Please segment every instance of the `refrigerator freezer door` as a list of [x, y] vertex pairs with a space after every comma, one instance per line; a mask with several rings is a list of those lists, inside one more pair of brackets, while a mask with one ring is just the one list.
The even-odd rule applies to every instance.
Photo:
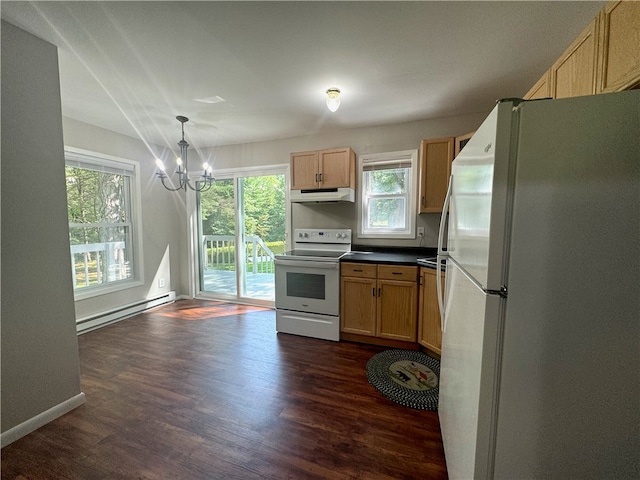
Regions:
[[447, 250], [449, 255], [482, 286], [487, 289], [500, 290], [503, 280], [506, 221], [508, 213], [507, 189], [512, 139], [512, 133], [517, 130], [511, 125], [516, 119], [512, 112], [513, 102], [500, 102], [487, 118], [452, 164], [451, 195], [449, 214]]
[[441, 360], [439, 395], [439, 417], [449, 478], [454, 479], [489, 478], [492, 465], [493, 447], [492, 433], [495, 422], [495, 399], [494, 390], [497, 383], [497, 356], [496, 341], [502, 316], [503, 301], [499, 296], [486, 294], [472, 282], [452, 260], [448, 260], [446, 280], [446, 311]]

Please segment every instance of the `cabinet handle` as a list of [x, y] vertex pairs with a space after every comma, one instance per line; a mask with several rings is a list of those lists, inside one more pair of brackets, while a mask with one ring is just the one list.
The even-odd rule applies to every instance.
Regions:
[[363, 272], [363, 270], [361, 269], [355, 269], [352, 271], [357, 272]]
[[323, 180], [323, 175], [321, 172], [319, 175], [319, 181], [322, 182]]
[[372, 288], [372, 296], [375, 297], [375, 288], [376, 287]]
[[422, 196], [421, 198], [421, 202], [422, 206], [425, 206], [425, 196]]
[[393, 275], [402, 275], [402, 272], [392, 272]]
[[318, 180], [318, 175], [316, 172], [315, 177], [315, 181], [317, 184]]
[[381, 292], [381, 288], [378, 288], [378, 297], [380, 297]]

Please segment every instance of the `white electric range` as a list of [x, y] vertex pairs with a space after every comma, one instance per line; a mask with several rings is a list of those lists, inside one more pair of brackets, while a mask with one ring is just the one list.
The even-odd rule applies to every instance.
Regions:
[[279, 332], [337, 341], [340, 336], [340, 319], [339, 315], [340, 303], [339, 293], [340, 289], [340, 258], [351, 250], [351, 229], [294, 229], [294, 250], [275, 256], [275, 284], [276, 328]]

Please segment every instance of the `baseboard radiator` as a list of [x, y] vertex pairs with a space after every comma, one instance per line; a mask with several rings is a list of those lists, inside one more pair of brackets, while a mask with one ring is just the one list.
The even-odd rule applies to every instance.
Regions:
[[82, 318], [76, 320], [77, 334], [82, 334], [113, 323], [120, 321], [137, 314], [158, 306], [175, 301], [176, 297], [175, 292], [171, 291], [158, 297], [119, 307], [108, 311]]

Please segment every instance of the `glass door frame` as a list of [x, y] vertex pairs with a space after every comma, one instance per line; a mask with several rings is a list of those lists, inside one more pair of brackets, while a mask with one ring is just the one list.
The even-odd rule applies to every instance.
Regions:
[[[200, 221], [196, 195], [194, 191], [187, 195], [188, 225], [190, 251], [189, 262], [190, 293], [192, 298], [196, 298], [231, 301], [235, 303], [274, 307], [274, 301], [263, 300], [240, 296], [241, 288], [241, 273], [240, 268], [236, 268], [236, 295], [226, 295], [203, 291], [200, 284]], [[279, 164], [264, 166], [214, 170], [213, 175], [216, 180], [233, 180], [236, 215], [235, 220], [235, 231], [236, 245], [243, 245], [245, 238], [243, 224], [242, 211], [239, 207], [242, 200], [239, 195], [238, 182], [243, 178], [257, 176], [284, 175], [285, 179], [285, 241], [288, 247], [291, 228], [291, 205], [289, 200], [290, 182], [290, 173], [289, 164]], [[243, 260], [236, 258], [236, 263]]]

